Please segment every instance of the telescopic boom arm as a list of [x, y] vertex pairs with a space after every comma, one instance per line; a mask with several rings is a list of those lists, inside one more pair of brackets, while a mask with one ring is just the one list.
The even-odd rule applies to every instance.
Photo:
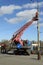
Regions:
[[33, 22], [38, 20], [38, 12], [36, 12], [35, 17], [33, 17], [31, 21], [28, 22], [17, 31], [15, 35], [13, 35], [12, 41], [16, 41], [21, 42], [19, 43], [23, 45], [23, 43], [20, 39], [20, 38], [25, 30], [30, 26]]

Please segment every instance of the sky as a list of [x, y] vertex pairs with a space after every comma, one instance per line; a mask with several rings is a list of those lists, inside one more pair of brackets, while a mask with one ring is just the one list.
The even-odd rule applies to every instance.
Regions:
[[[25, 24], [28, 22], [34, 17], [37, 10], [37, 0], [0, 0], [0, 41], [5, 39], [6, 40], [10, 40], [15, 32], [19, 29]], [[31, 26], [27, 28], [24, 32], [21, 37], [21, 39], [28, 40], [32, 41], [33, 40], [37, 41], [37, 21], [33, 23], [31, 24], [33, 25], [29, 25]], [[43, 0], [38, 0], [38, 4], [39, 16], [39, 21], [38, 21], [40, 24], [39, 23], [40, 27], [40, 40], [42, 40], [43, 42]]]

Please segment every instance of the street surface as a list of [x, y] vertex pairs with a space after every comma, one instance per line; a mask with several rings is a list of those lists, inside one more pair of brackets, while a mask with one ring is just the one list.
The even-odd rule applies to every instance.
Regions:
[[43, 65], [43, 56], [41, 56], [41, 60], [37, 60], [37, 55], [32, 55], [28, 56], [22, 55], [14, 55], [4, 54], [0, 54], [0, 65]]

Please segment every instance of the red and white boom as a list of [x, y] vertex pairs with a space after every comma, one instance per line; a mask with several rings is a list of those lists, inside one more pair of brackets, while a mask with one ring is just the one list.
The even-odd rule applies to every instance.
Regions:
[[20, 40], [20, 38], [25, 30], [25, 29], [29, 27], [33, 22], [38, 20], [38, 12], [36, 12], [35, 17], [33, 17], [31, 21], [28, 22], [17, 31], [15, 35], [14, 34], [12, 39], [13, 43], [14, 41], [18, 42], [22, 45], [23, 45], [23, 41]]

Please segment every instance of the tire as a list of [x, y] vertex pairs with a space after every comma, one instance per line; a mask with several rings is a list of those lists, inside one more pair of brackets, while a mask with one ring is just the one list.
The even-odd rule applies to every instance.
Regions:
[[6, 53], [6, 49], [3, 47], [1, 47], [1, 53]]

